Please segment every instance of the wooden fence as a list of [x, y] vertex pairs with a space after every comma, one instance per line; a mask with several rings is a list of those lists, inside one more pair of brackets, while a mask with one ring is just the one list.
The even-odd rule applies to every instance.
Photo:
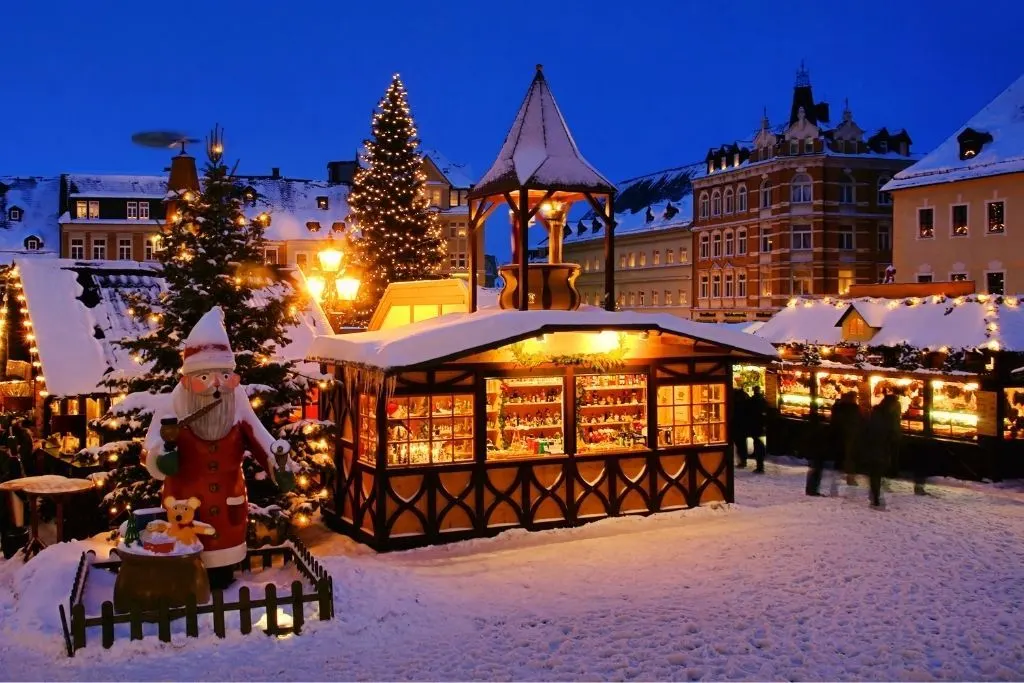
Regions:
[[[226, 614], [238, 612], [240, 633], [249, 634], [253, 629], [252, 610], [265, 610], [267, 624], [263, 630], [268, 635], [300, 634], [305, 624], [304, 606], [308, 603], [316, 603], [319, 621], [331, 620], [334, 615], [332, 578], [303, 544], [296, 539], [287, 545], [249, 551], [242, 563], [243, 570], [250, 571], [258, 564], [262, 569], [270, 568], [275, 558], [280, 558], [284, 566], [293, 562], [301, 575], [314, 586], [309, 593], [300, 580], [292, 582], [290, 594], [278, 595], [275, 584], [266, 584], [263, 588], [263, 596], [254, 598], [248, 586], [240, 588], [237, 602], [225, 603], [223, 591], [213, 591], [211, 603], [198, 605], [194, 596], [182, 607], [167, 607], [146, 611], [135, 609], [117, 614], [110, 600], [102, 602], [100, 615], [87, 615], [82, 599], [90, 567], [117, 572], [120, 562], [92, 562], [92, 551], [82, 555], [69, 598], [70, 622], [64, 603], [58, 607], [69, 657], [86, 645], [88, 632], [98, 630], [104, 648], [111, 648], [115, 639], [115, 625], [129, 624], [130, 640], [143, 639], [143, 623], [156, 622], [159, 639], [166, 643], [171, 641], [171, 621], [184, 618], [186, 637], [199, 637], [199, 615], [211, 614], [215, 636], [223, 638], [226, 634]], [[288, 606], [292, 608], [291, 624], [279, 624], [277, 609]]]

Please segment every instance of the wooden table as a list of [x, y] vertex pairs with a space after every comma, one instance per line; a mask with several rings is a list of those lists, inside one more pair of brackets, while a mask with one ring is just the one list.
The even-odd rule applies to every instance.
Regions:
[[22, 551], [26, 562], [46, 546], [39, 537], [38, 530], [39, 522], [38, 499], [44, 496], [52, 497], [56, 504], [56, 522], [58, 543], [64, 540], [63, 522], [64, 512], [63, 506], [66, 498], [94, 489], [95, 484], [91, 480], [67, 478], [57, 475], [42, 475], [15, 479], [0, 483], [0, 491], [21, 492], [28, 498], [31, 524], [28, 542]]

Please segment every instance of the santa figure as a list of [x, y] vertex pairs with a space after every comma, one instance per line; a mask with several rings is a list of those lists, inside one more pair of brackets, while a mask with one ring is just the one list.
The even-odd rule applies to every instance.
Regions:
[[171, 394], [170, 411], [155, 414], [145, 440], [146, 466], [153, 477], [164, 482], [161, 496], [184, 500], [194, 497], [200, 501], [195, 519], [213, 526], [215, 533], [201, 537], [204, 548], [201, 558], [210, 575], [211, 585], [227, 585], [232, 579], [234, 565], [246, 557], [248, 505], [242, 466], [244, 453], [250, 452], [257, 462], [285, 491], [290, 488], [294, 465], [287, 456], [291, 449], [287, 441], [274, 439], [257, 418], [241, 385], [220, 308], [215, 307], [202, 317], [190, 333], [184, 344], [180, 381]]

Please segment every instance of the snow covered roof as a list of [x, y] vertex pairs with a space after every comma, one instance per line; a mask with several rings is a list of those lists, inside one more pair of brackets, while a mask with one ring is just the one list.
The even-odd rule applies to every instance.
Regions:
[[[146, 290], [154, 294], [166, 287], [156, 264], [119, 261], [77, 261], [65, 259], [17, 258], [17, 264], [48, 391], [55, 396], [85, 395], [105, 392], [97, 385], [107, 377], [133, 377], [146, 369], [134, 361], [128, 352], [114, 343], [124, 338], [147, 333], [148, 326], [128, 315], [124, 294]], [[301, 323], [286, 332], [292, 342], [279, 354], [286, 360], [302, 360], [313, 338], [330, 330], [328, 321], [317, 305], [311, 303], [311, 308], [301, 313]], [[273, 294], [273, 288], [288, 286], [281, 283], [256, 294], [254, 305], [258, 306]]]
[[423, 156], [430, 159], [437, 168], [445, 177], [452, 187], [461, 189], [470, 188], [473, 184], [472, 173], [469, 167], [465, 164], [453, 163], [436, 150], [431, 149], [423, 151]]
[[139, 198], [164, 199], [167, 192], [167, 177], [163, 175], [122, 175], [100, 174], [67, 174], [68, 192], [70, 197], [102, 198]]
[[[915, 164], [897, 174], [883, 189], [887, 191], [1010, 173], [1024, 172], [1024, 76], [1021, 76], [945, 141]], [[959, 138], [967, 129], [990, 135], [992, 140], [982, 145], [980, 151], [966, 159], [961, 159]]]
[[588, 163], [581, 155], [543, 75], [539, 64], [536, 74], [511, 128], [495, 161], [470, 194], [477, 197], [495, 194], [526, 186], [535, 189], [559, 189], [605, 193], [614, 192], [616, 187]]
[[771, 343], [742, 332], [683, 319], [669, 314], [649, 314], [634, 312], [610, 312], [595, 308], [573, 311], [516, 311], [493, 308], [470, 313], [455, 313], [391, 329], [343, 335], [322, 336], [315, 339], [308, 353], [309, 360], [394, 370], [459, 357], [553, 331], [597, 331], [623, 329], [657, 331], [721, 345], [758, 356], [776, 357], [777, 353]]
[[[56, 254], [59, 250], [59, 234], [58, 213], [60, 190], [60, 177], [20, 177], [0, 176], [0, 263], [9, 264], [16, 254]], [[25, 240], [32, 235], [42, 240], [42, 250], [29, 252], [25, 246]], [[10, 209], [16, 207], [21, 210], [20, 220], [11, 220]]]
[[[254, 205], [246, 205], [244, 209], [247, 218], [252, 219], [262, 212], [270, 213], [271, 221], [264, 234], [266, 241], [306, 240], [326, 240], [334, 231], [335, 226], [339, 227], [348, 220], [349, 210], [347, 202], [348, 186], [320, 181], [243, 176], [238, 178], [239, 183], [255, 190], [258, 196]], [[326, 199], [326, 208], [320, 208], [319, 198]]]
[[868, 325], [877, 331], [867, 344], [874, 346], [894, 346], [905, 344], [921, 350], [958, 349], [982, 349], [1024, 352], [1024, 308], [1017, 297], [979, 294], [953, 298], [939, 296], [899, 299], [861, 298], [850, 300], [814, 299], [793, 299], [753, 334], [776, 344], [803, 343], [831, 345], [844, 341], [841, 326], [842, 320], [852, 309], [859, 313]]

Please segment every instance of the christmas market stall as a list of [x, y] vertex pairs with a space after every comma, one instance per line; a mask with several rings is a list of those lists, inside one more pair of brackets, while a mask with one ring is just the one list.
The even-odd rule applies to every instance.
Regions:
[[855, 392], [863, 409], [877, 404], [887, 392], [896, 394], [901, 404], [904, 435], [901, 459], [905, 467], [916, 457], [924, 457], [929, 472], [973, 479], [1018, 476], [1024, 472], [1020, 460], [1024, 450], [1024, 375], [1012, 371], [1024, 363], [1024, 313], [1017, 297], [975, 294], [960, 296], [937, 295], [905, 298], [795, 299], [754, 333], [776, 345], [782, 358], [770, 365], [765, 380], [767, 397], [778, 409], [779, 422], [768, 438], [773, 452], [787, 452], [810, 421], [829, 419], [832, 403], [846, 392]]

